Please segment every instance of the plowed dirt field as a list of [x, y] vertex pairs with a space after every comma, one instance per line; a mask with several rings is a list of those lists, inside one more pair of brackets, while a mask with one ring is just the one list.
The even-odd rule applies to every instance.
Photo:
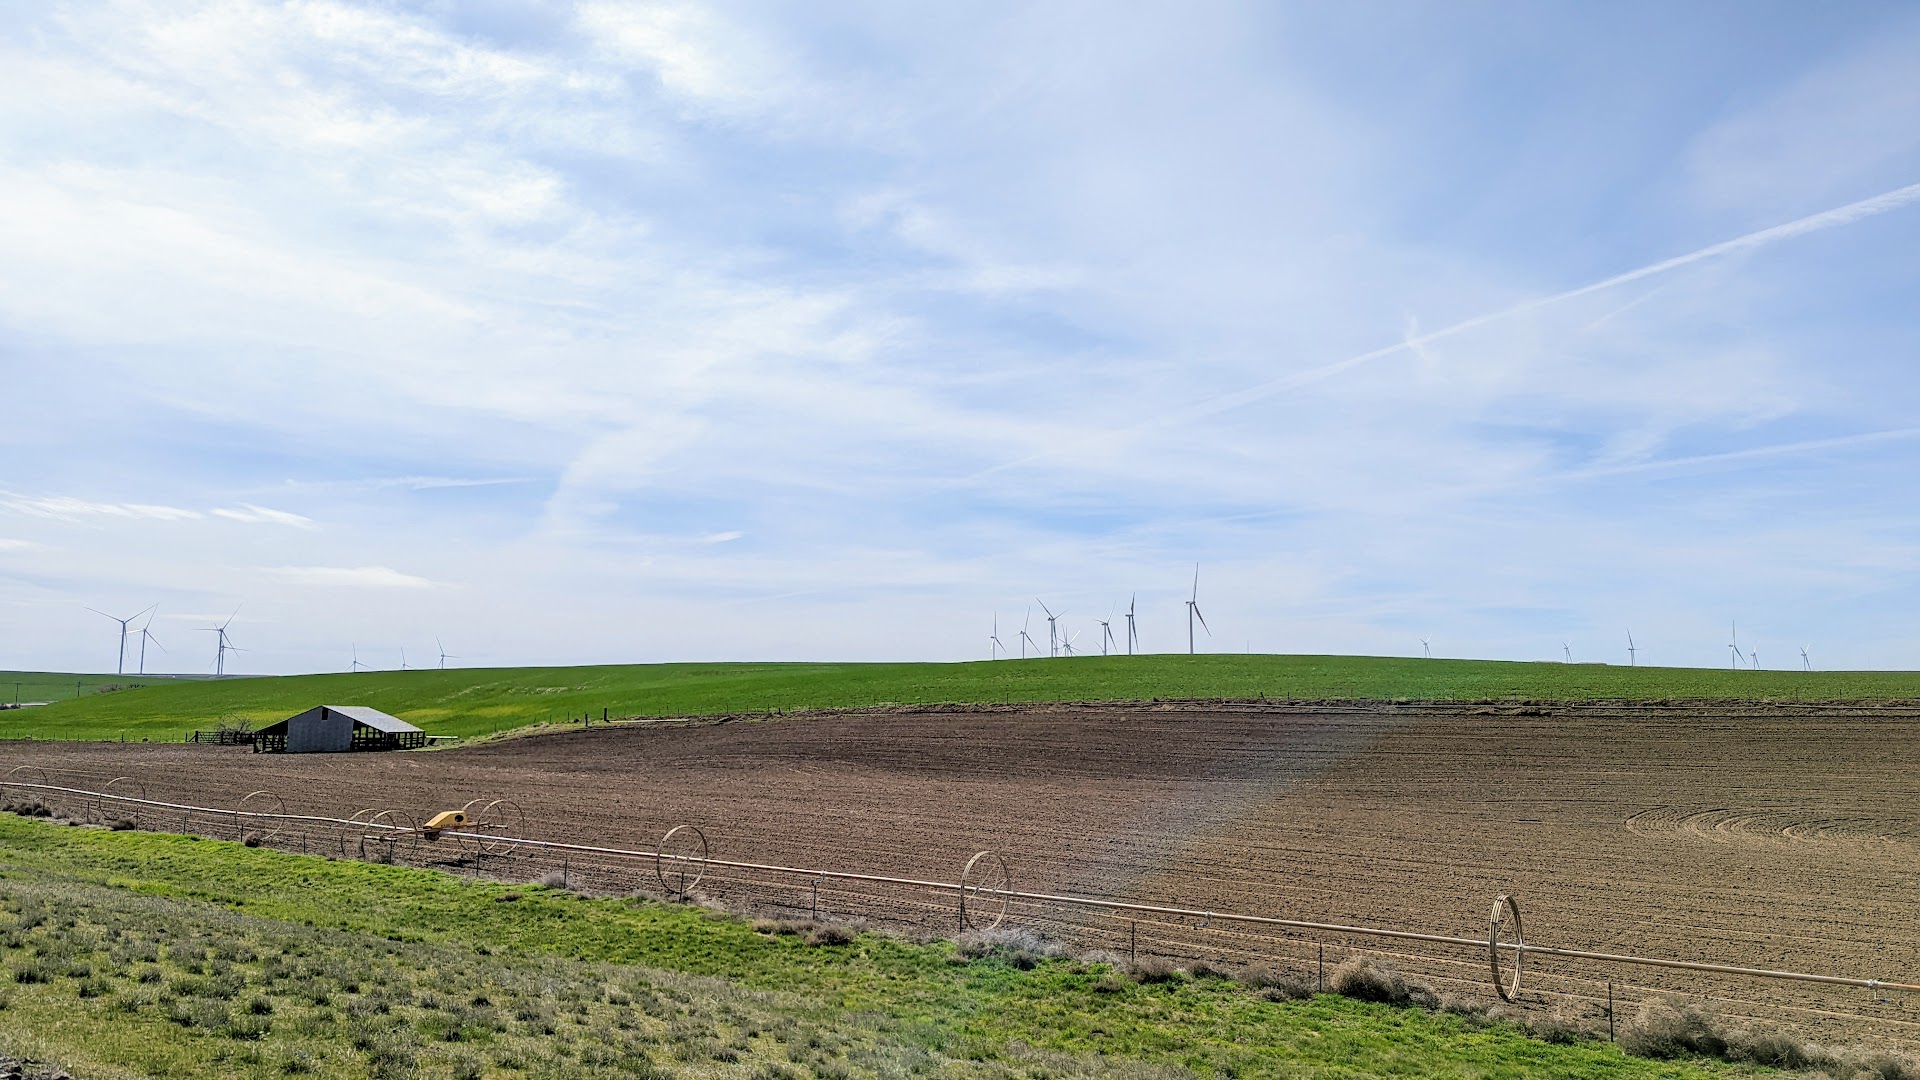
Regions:
[[[511, 798], [526, 811], [518, 835], [652, 851], [671, 826], [697, 823], [719, 858], [953, 882], [973, 851], [1002, 852], [1019, 889], [1484, 938], [1494, 896], [1517, 895], [1532, 943], [1664, 958], [1920, 982], [1920, 716], [1908, 709], [1627, 705], [1529, 708], [1278, 704], [1018, 707], [883, 711], [733, 721], [619, 725], [429, 753], [284, 756], [186, 745], [4, 744], [0, 766], [39, 765], [54, 783], [99, 789], [113, 776], [135, 776], [149, 798], [231, 808], [252, 789], [273, 790], [291, 812], [344, 816], [362, 808], [402, 808], [417, 818], [479, 798]], [[1525, 983], [1540, 1007], [1597, 1008], [1611, 980], [1622, 1007], [1659, 990], [1838, 1039], [1920, 1044], [1920, 1012], [1903, 995], [1533, 957]], [[1273, 956], [1313, 976], [1324, 944], [1329, 966], [1353, 950], [1385, 955], [1446, 991], [1488, 994], [1486, 949], [1396, 944], [1340, 935], [1253, 933], [1213, 920], [1140, 915], [1135, 921], [1053, 905], [1022, 904], [1011, 921], [1104, 949], [1241, 960]], [[953, 894], [825, 881], [816, 900], [824, 913], [952, 932]], [[805, 911], [817, 903], [806, 878], [717, 872], [701, 888], [713, 896]], [[569, 871], [604, 889], [653, 885], [653, 866], [569, 857]], [[498, 862], [480, 871], [532, 875], [556, 859], [537, 866]], [[424, 844], [418, 859], [453, 856]]]

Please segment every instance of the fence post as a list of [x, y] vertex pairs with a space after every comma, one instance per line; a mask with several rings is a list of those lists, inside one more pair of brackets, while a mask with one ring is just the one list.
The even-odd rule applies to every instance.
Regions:
[[819, 878], [815, 877], [810, 883], [811, 892], [810, 907], [810, 917], [817, 920], [818, 916], [818, 890]]
[[1137, 922], [1134, 920], [1129, 920], [1129, 965], [1135, 964], [1136, 959], [1137, 931]]
[[1324, 993], [1325, 989], [1324, 954], [1324, 942], [1319, 942], [1318, 949], [1317, 982], [1318, 992]]
[[1614, 986], [1613, 981], [1608, 981], [1608, 1000], [1607, 1013], [1609, 1025], [1609, 1042], [1617, 1041], [1615, 1037], [1615, 1019]]

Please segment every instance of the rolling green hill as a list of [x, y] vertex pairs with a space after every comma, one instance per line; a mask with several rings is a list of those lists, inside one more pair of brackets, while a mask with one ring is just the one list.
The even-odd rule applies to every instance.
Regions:
[[66, 699], [38, 708], [0, 712], [0, 738], [175, 739], [231, 716], [265, 724], [320, 703], [371, 705], [437, 733], [469, 737], [582, 716], [688, 715], [894, 704], [1227, 698], [1491, 700], [1697, 699], [1720, 700], [1859, 700], [1920, 699], [1920, 672], [1775, 672], [1394, 658], [1227, 654], [896, 664], [746, 663], [439, 670], [166, 681], [72, 698], [73, 681], [97, 687], [132, 680], [39, 673], [0, 673], [0, 687], [17, 679], [31, 685], [68, 688]]

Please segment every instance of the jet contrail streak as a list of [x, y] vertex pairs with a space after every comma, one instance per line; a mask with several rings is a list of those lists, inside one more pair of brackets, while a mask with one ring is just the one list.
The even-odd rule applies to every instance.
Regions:
[[[1285, 375], [1247, 388], [1210, 398], [1127, 429], [1119, 434], [1127, 435], [1215, 415], [1289, 390], [1310, 385], [1406, 350], [1420, 351], [1427, 345], [1521, 314], [1663, 274], [1704, 261], [1751, 251], [1779, 241], [1853, 223], [1920, 203], [1920, 182], [1872, 197], [1744, 235], [1555, 294], [1537, 298], [1468, 319], [1425, 334], [1408, 336], [1396, 343], [1330, 363]], [[975, 479], [1048, 456], [1042, 452], [983, 470], [968, 479]]]
[[1920, 182], [1886, 193], [1758, 231], [1603, 279], [1589, 284], [1480, 315], [1422, 335], [1412, 336], [1392, 345], [1282, 377], [1193, 405], [1159, 423], [1212, 415], [1290, 389], [1308, 385], [1404, 350], [1415, 349], [1513, 316], [1610, 289], [1712, 259], [1758, 249], [1771, 243], [1857, 222], [1920, 202]]
[[1910, 427], [1796, 442], [1681, 458], [1674, 458], [1580, 470], [1560, 475], [1559, 479], [1587, 479], [1754, 459], [1853, 447], [1858, 445], [1907, 440], [1920, 438], [1920, 427]]

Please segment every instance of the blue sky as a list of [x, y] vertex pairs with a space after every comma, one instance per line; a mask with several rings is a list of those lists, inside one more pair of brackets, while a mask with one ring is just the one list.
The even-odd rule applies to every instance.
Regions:
[[1182, 602], [1196, 561], [1212, 649], [1447, 655], [1624, 662], [1630, 628], [1647, 663], [1724, 665], [1730, 621], [1764, 666], [1920, 666], [1920, 415], [1920, 11], [1903, 4], [899, 4], [128, 3], [26, 5], [0, 37], [0, 667], [111, 670], [116, 629], [86, 606], [126, 615], [157, 601], [158, 670], [210, 670], [213, 621], [236, 607], [234, 671], [285, 672], [430, 661], [436, 636], [466, 664], [746, 659], [962, 659], [983, 656], [993, 615], [1009, 643], [1036, 596], [1082, 637], [1136, 592], [1147, 649], [1185, 648]]

